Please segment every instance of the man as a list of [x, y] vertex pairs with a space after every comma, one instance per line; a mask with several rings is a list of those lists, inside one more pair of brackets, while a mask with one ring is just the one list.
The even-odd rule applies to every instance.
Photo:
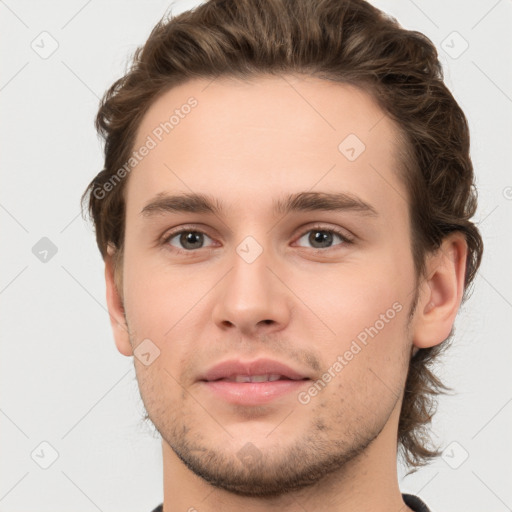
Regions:
[[164, 502], [155, 511], [278, 511], [313, 510], [374, 511], [429, 510], [418, 497], [399, 493], [396, 463], [397, 447], [413, 469], [439, 453], [424, 440], [437, 395], [444, 386], [428, 369], [453, 333], [454, 320], [482, 258], [482, 240], [471, 220], [476, 208], [466, 118], [444, 84], [435, 48], [424, 35], [406, 30], [362, 0], [212, 0], [169, 21], [161, 19], [135, 57], [131, 70], [105, 93], [96, 124], [105, 141], [105, 166], [85, 192], [104, 261], [108, 307], [118, 351], [133, 358], [146, 414], [163, 438]]

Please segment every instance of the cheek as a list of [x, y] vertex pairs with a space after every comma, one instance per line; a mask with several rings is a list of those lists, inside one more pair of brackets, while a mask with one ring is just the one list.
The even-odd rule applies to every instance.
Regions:
[[[376, 280], [374, 275], [368, 273], [358, 279], [346, 280], [345, 293], [330, 292], [322, 296], [329, 309], [324, 311], [326, 322], [336, 334], [320, 344], [324, 367], [321, 379], [329, 383], [326, 388], [327, 394], [319, 393], [318, 406], [321, 402], [331, 404], [335, 416], [339, 418], [341, 424], [347, 421], [347, 410], [352, 411], [350, 418], [358, 418], [362, 421], [379, 425], [383, 417], [389, 415], [402, 391], [408, 363], [407, 317], [409, 304], [404, 303], [408, 295], [397, 284], [392, 274], [387, 274], [385, 279]], [[354, 432], [358, 430], [353, 424]]]
[[189, 280], [185, 282], [179, 272], [172, 272], [162, 264], [161, 258], [154, 258], [154, 262], [149, 258], [139, 257], [135, 251], [126, 259], [124, 283], [126, 313], [132, 329], [136, 331], [138, 341], [146, 337], [161, 341], [172, 334], [175, 327], [184, 319], [200, 298], [208, 290], [201, 290], [206, 287], [199, 281]]
[[336, 342], [331, 348], [331, 360], [341, 354], [344, 368], [339, 384], [349, 387], [358, 382], [358, 389], [352, 389], [356, 393], [366, 395], [369, 404], [376, 396], [380, 400], [387, 396], [391, 404], [401, 392], [408, 362], [407, 354], [410, 343], [407, 332], [409, 308], [413, 297], [414, 275], [412, 264], [406, 261], [397, 262], [384, 259], [378, 264], [367, 267], [365, 272], [349, 280], [349, 285], [352, 291], [338, 300], [338, 307], [332, 307], [332, 319], [337, 314], [337, 321], [333, 320], [334, 328], [338, 335]]
[[399, 262], [381, 253], [370, 262], [349, 262], [317, 270], [313, 279], [311, 275], [301, 274], [295, 281], [294, 291], [302, 300], [306, 308], [314, 312], [321, 321], [329, 327], [332, 338], [340, 341], [355, 338], [358, 334], [375, 325], [379, 331], [391, 333], [401, 331], [405, 324], [406, 311], [412, 298], [412, 292], [414, 283], [412, 265], [407, 262]]
[[[408, 313], [412, 297], [410, 293], [414, 275], [412, 265], [406, 262], [396, 262], [382, 255], [378, 263], [359, 267], [353, 266], [346, 273], [337, 272], [320, 280], [323, 287], [309, 291], [312, 301], [307, 303], [330, 329], [328, 337], [318, 341], [325, 372], [335, 375], [331, 399], [335, 401], [342, 398], [352, 403], [348, 396], [360, 397], [363, 402], [374, 404], [375, 410], [379, 410], [379, 401], [387, 397], [387, 406], [391, 406], [400, 392], [407, 367], [407, 352], [410, 341], [407, 336]], [[301, 293], [308, 294], [304, 287]]]

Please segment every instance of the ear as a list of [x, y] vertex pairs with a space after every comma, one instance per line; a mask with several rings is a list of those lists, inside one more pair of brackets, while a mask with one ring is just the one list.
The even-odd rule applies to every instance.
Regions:
[[122, 300], [122, 295], [120, 294], [115, 281], [114, 270], [113, 254], [109, 247], [107, 256], [105, 258], [105, 270], [106, 292], [107, 305], [116, 346], [119, 352], [126, 356], [132, 356], [133, 352], [129, 337], [129, 333], [125, 318], [125, 313]]
[[418, 349], [431, 347], [440, 344], [448, 338], [454, 325], [455, 319], [460, 306], [464, 289], [467, 252], [467, 245], [464, 235], [458, 231], [446, 237], [437, 251], [428, 257], [426, 265], [426, 277], [420, 287], [420, 293], [415, 316], [413, 336], [414, 354]]

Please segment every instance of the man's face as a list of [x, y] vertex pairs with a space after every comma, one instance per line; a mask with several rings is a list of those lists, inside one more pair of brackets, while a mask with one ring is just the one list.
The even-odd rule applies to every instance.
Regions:
[[[264, 495], [307, 486], [361, 456], [379, 435], [396, 436], [398, 414], [411, 348], [407, 317], [416, 291], [406, 190], [397, 175], [396, 128], [365, 92], [347, 85], [290, 77], [260, 78], [246, 83], [223, 80], [190, 82], [168, 91], [151, 106], [140, 125], [134, 150], [148, 143], [148, 135], [156, 144], [129, 175], [126, 192], [126, 227], [123, 272], [124, 307], [133, 349], [148, 338], [161, 352], [149, 366], [134, 358], [141, 395], [150, 418], [166, 442], [190, 469], [213, 484], [244, 495]], [[287, 212], [276, 210], [275, 204], [297, 194], [322, 194], [345, 194], [369, 206], [336, 209], [292, 208]], [[145, 207], [164, 195], [205, 195], [222, 208], [216, 212]], [[228, 382], [237, 373], [242, 381], [249, 375], [273, 374], [274, 382]], [[287, 365], [295, 375], [266, 364], [250, 366], [264, 359]], [[172, 129], [157, 129], [178, 109]], [[211, 369], [228, 360], [235, 365], [216, 372]], [[192, 96], [198, 103], [191, 108], [182, 108]]]

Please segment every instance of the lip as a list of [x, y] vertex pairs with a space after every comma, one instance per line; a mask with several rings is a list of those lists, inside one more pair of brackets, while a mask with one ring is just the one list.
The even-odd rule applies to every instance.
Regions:
[[266, 404], [280, 397], [294, 392], [295, 397], [305, 385], [309, 385], [310, 379], [305, 380], [282, 380], [271, 382], [241, 383], [222, 381], [203, 381], [201, 384], [211, 393], [215, 396], [231, 404], [246, 406], [254, 406]]
[[[254, 361], [228, 360], [214, 366], [198, 379], [209, 392], [227, 402], [232, 404], [250, 406], [261, 405], [293, 392], [297, 392], [311, 381], [309, 376], [283, 363], [269, 359], [259, 359]], [[279, 374], [287, 379], [263, 382], [238, 382], [219, 380], [237, 375], [250, 375]]]
[[197, 380], [208, 381], [215, 381], [224, 378], [229, 378], [238, 375], [249, 375], [278, 374], [292, 380], [301, 380], [310, 377], [298, 371], [285, 364], [275, 360], [262, 358], [253, 361], [231, 360], [227, 360], [214, 366], [207, 371]]

